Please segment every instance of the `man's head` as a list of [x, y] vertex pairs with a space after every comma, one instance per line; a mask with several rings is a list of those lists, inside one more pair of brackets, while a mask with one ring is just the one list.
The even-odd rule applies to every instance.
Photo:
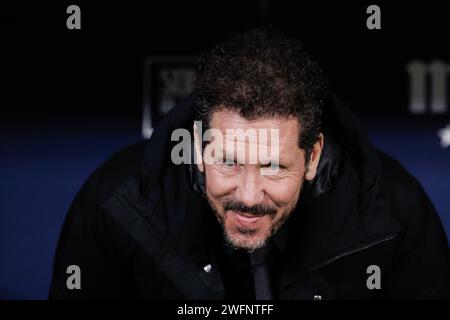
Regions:
[[[227, 159], [218, 159], [198, 164], [199, 170], [205, 173], [207, 198], [223, 229], [228, 243], [237, 248], [243, 248], [250, 251], [262, 247], [287, 219], [296, 206], [304, 180], [314, 180], [323, 144], [321, 129], [322, 106], [326, 87], [322, 71], [303, 50], [297, 41], [268, 31], [254, 30], [231, 38], [228, 42], [216, 46], [201, 59], [196, 73], [197, 111], [196, 120], [202, 121], [202, 131], [213, 129], [222, 134], [224, 138], [219, 147]], [[271, 174], [261, 174], [271, 164], [263, 161], [249, 162], [251, 150], [259, 149], [277, 150], [277, 170]], [[258, 136], [254, 141], [246, 135], [229, 135], [226, 130], [265, 132], [259, 129], [272, 130], [277, 133], [277, 139]], [[200, 128], [194, 126], [197, 157], [203, 157], [207, 143], [201, 143]]]

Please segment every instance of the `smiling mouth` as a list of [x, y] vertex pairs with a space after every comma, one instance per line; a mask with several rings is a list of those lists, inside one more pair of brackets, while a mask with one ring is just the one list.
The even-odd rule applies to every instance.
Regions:
[[240, 223], [245, 225], [252, 224], [256, 223], [262, 219], [265, 215], [256, 216], [254, 215], [242, 213], [243, 212], [233, 211], [231, 210], [230, 212], [233, 217]]

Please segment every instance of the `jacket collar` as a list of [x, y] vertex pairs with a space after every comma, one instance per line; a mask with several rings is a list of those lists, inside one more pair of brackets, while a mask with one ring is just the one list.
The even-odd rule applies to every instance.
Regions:
[[286, 286], [301, 277], [341, 258], [394, 238], [400, 231], [400, 225], [387, 213], [386, 196], [381, 188], [381, 171], [377, 153], [353, 113], [335, 96], [331, 94], [324, 111], [324, 126], [326, 130], [324, 152], [319, 164], [318, 174], [312, 182], [306, 184], [299, 200], [296, 214], [292, 217], [289, 228], [296, 230], [289, 233], [287, 253], [288, 267], [282, 280]]

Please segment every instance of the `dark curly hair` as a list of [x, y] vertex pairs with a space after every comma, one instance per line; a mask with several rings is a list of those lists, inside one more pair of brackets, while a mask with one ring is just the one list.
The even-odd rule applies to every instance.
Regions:
[[296, 117], [299, 122], [300, 133], [299, 140], [299, 147], [305, 150], [307, 163], [314, 144], [318, 140], [321, 129], [321, 121], [324, 97], [327, 88], [326, 79], [320, 67], [309, 56], [303, 49], [298, 41], [287, 37], [277, 31], [262, 29], [255, 29], [233, 36], [226, 42], [217, 45], [201, 56], [196, 72], [195, 84], [196, 98], [196, 120], [202, 120], [203, 130], [208, 129], [213, 112], [225, 109], [236, 111], [247, 120], [274, 117]]

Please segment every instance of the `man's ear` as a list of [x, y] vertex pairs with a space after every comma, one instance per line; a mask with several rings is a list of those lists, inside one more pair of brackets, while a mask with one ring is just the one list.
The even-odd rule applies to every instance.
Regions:
[[315, 143], [311, 152], [310, 159], [308, 166], [307, 171], [305, 175], [305, 179], [310, 181], [314, 179], [316, 175], [318, 166], [323, 148], [324, 142], [324, 137], [322, 133], [321, 134], [320, 132], [318, 141]]
[[202, 133], [201, 122], [199, 121], [194, 121], [193, 129], [194, 141], [195, 163], [200, 171], [204, 172], [203, 158], [202, 153]]

